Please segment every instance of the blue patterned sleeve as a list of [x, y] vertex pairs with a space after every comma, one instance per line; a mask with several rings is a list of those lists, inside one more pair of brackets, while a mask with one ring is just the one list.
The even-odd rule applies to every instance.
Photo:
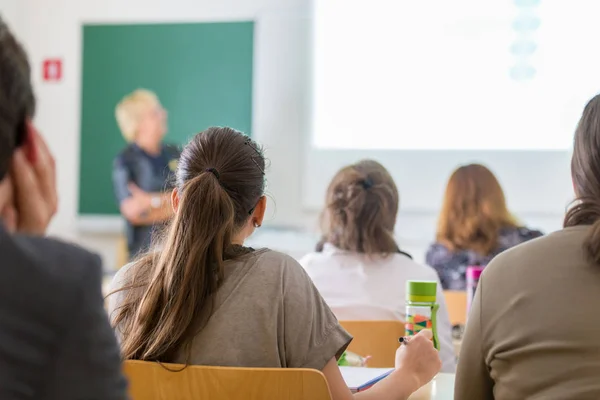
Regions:
[[429, 248], [426, 254], [426, 263], [435, 269], [441, 281], [443, 289], [458, 290], [464, 290], [466, 285], [464, 272], [469, 258], [462, 252], [453, 252], [443, 245], [439, 243], [434, 243]]
[[540, 237], [544, 235], [543, 232], [542, 232], [538, 230], [533, 230], [526, 228], [524, 228], [524, 241], [531, 240]]

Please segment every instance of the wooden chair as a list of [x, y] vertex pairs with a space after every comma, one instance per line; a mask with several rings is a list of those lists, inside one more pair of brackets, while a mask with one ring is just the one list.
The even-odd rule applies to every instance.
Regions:
[[125, 361], [124, 366], [124, 372], [129, 380], [129, 393], [132, 400], [273, 400], [332, 400], [327, 382], [324, 376], [320, 371], [308, 369], [262, 368], [244, 368], [189, 366], [181, 370], [184, 366], [175, 364], [159, 364], [154, 362], [134, 361]]
[[369, 321], [340, 321], [340, 323], [354, 338], [347, 350], [362, 356], [371, 356], [366, 366], [374, 368], [393, 368], [395, 365], [395, 354], [399, 344], [397, 339], [405, 333], [404, 323], [396, 320], [373, 320]]
[[452, 325], [462, 325], [466, 324], [467, 316], [467, 295], [466, 291], [451, 291], [447, 290], [443, 292], [449, 313], [450, 321]]

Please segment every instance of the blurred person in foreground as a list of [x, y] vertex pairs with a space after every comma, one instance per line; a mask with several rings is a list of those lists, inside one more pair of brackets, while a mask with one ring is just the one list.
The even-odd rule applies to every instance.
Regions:
[[0, 224], [0, 255], [2, 253], [0, 287], [0, 399], [126, 399], [126, 383], [121, 373], [119, 349], [104, 310], [101, 289], [102, 268], [99, 257], [77, 247], [42, 237], [57, 207], [55, 162], [46, 144], [32, 123], [35, 103], [30, 77], [30, 67], [25, 53], [4, 22], [0, 21], [0, 210], [2, 220]]
[[167, 114], [155, 93], [141, 88], [122, 98], [116, 109], [116, 118], [123, 136], [128, 144], [114, 160], [113, 169], [113, 179], [114, 191], [119, 203], [120, 212], [127, 221], [127, 237], [129, 258], [132, 259], [149, 248], [153, 229], [163, 225], [173, 214], [170, 193], [180, 151], [177, 147], [162, 142], [167, 130]]
[[600, 94], [586, 105], [575, 133], [571, 170], [575, 199], [565, 216], [562, 229], [504, 252], [492, 260], [480, 278], [462, 343], [456, 377], [455, 398], [460, 400], [517, 399], [543, 400], [588, 399], [600, 399], [600, 320], [597, 315], [600, 291]]
[[493, 257], [508, 249], [526, 241], [542, 236], [540, 231], [530, 229], [519, 224], [507, 208], [504, 192], [497, 179], [489, 169], [479, 164], [468, 164], [460, 167], [453, 173], [448, 182], [438, 222], [436, 242], [431, 245], [426, 255], [426, 263], [436, 269], [445, 290], [466, 290], [466, 269], [470, 266], [486, 266]]

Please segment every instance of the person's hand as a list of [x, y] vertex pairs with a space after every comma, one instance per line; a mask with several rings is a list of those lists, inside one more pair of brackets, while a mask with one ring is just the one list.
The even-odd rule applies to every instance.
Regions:
[[130, 192], [135, 204], [138, 208], [140, 214], [147, 211], [151, 208], [152, 204], [152, 196], [148, 193], [143, 190], [133, 183], [129, 183], [128, 188]]
[[432, 340], [432, 332], [429, 330], [423, 330], [409, 340], [406, 344], [402, 345], [397, 349], [395, 363], [396, 369], [402, 371], [402, 376], [409, 377], [414, 380], [415, 385], [414, 390], [416, 390], [430, 381], [441, 370], [441, 361], [437, 350], [434, 348]]
[[0, 191], [6, 200], [5, 204], [0, 212], [0, 218], [6, 230], [11, 233], [15, 233], [17, 226], [17, 214], [16, 209], [14, 203], [14, 190], [12, 180], [10, 176], [8, 176], [0, 182]]
[[10, 175], [14, 189], [14, 210], [7, 210], [8, 216], [15, 219], [16, 231], [27, 234], [38, 235], [43, 235], [57, 210], [58, 201], [56, 185], [56, 170], [55, 161], [45, 141], [35, 130], [32, 125], [28, 122], [28, 140], [24, 147], [16, 150], [13, 156]]

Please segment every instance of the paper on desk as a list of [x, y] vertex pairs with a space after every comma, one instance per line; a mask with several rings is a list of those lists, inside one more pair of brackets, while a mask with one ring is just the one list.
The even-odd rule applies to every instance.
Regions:
[[388, 373], [393, 369], [389, 368], [374, 368], [352, 367], [343, 367], [339, 367], [344, 380], [349, 388], [354, 392], [360, 387], [371, 381], [376, 379], [381, 376]]

